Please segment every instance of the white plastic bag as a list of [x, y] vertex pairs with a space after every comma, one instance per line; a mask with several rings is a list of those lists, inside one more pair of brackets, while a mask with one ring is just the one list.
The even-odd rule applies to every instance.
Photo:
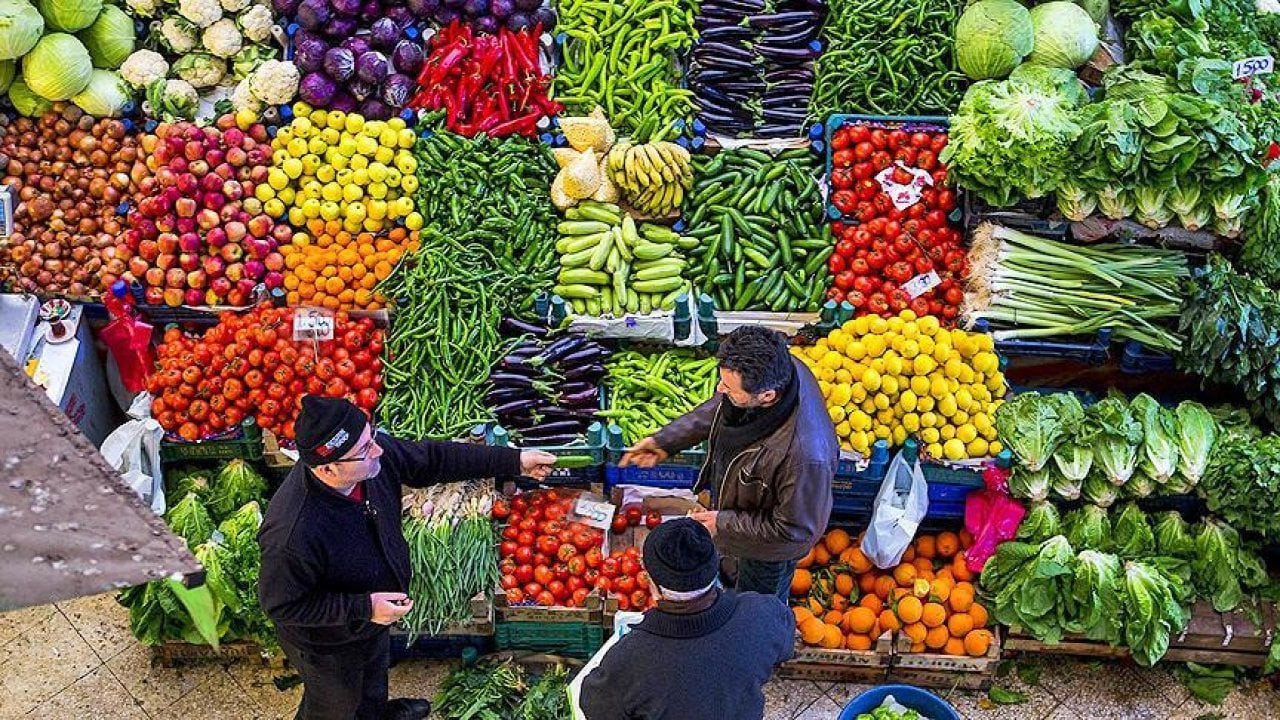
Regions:
[[928, 509], [928, 487], [917, 457], [908, 462], [905, 452], [899, 452], [890, 463], [886, 476], [874, 501], [871, 520], [862, 542], [862, 551], [879, 568], [884, 569], [896, 566], [912, 540]]
[[147, 503], [156, 514], [164, 514], [166, 507], [160, 457], [160, 445], [164, 433], [158, 422], [150, 417], [151, 396], [144, 392], [137, 395], [127, 414], [132, 418], [114, 431], [103, 441], [100, 452], [111, 466], [120, 472], [125, 483]]

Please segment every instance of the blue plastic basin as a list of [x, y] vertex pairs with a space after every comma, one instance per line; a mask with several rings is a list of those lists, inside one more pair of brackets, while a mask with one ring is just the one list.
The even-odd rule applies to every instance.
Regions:
[[918, 712], [924, 717], [933, 720], [961, 720], [960, 715], [946, 702], [928, 691], [909, 685], [893, 684], [872, 688], [855, 697], [842, 711], [839, 720], [855, 720], [859, 714], [869, 713], [882, 705], [886, 696], [891, 695], [902, 705]]

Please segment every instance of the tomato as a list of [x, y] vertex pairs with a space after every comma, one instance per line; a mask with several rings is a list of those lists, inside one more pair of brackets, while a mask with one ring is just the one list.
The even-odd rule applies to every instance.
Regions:
[[342, 397], [346, 395], [348, 391], [348, 387], [342, 379], [338, 378], [334, 378], [325, 384], [324, 394], [330, 397]]
[[617, 600], [619, 609], [624, 611], [631, 610], [629, 595], [620, 595]]
[[554, 577], [559, 580], [563, 581], [567, 580], [570, 575], [569, 573], [567, 564], [562, 562], [556, 562], [551, 568]]
[[856, 277], [855, 274], [849, 271], [845, 271], [836, 275], [834, 279], [835, 287], [843, 291], [847, 291], [853, 287], [853, 283]]
[[853, 153], [856, 160], [860, 162], [867, 161], [874, 155], [876, 148], [871, 142], [859, 142], [853, 149]]
[[642, 512], [640, 506], [633, 505], [625, 509], [625, 514], [628, 524], [632, 526], [638, 526], [642, 517]]
[[853, 211], [858, 198], [851, 190], [838, 190], [830, 196], [832, 204], [841, 214], [848, 215]]
[[550, 592], [545, 590], [535, 596], [535, 601], [538, 605], [547, 606], [555, 606], [557, 603], [556, 597]]
[[869, 179], [864, 180], [859, 180], [856, 189], [858, 200], [867, 201], [875, 199], [883, 190], [876, 181]]
[[831, 174], [832, 186], [838, 190], [848, 189], [853, 186], [855, 179], [851, 169], [842, 167], [834, 169]]
[[501, 543], [500, 548], [500, 557], [510, 557], [515, 556], [520, 548], [516, 542], [507, 540]]
[[834, 254], [830, 257], [836, 257], [847, 258], [852, 257], [857, 249], [857, 247], [851, 239], [842, 239], [836, 242], [834, 249]]
[[586, 600], [590, 594], [590, 590], [586, 588], [580, 588], [573, 591], [570, 601], [574, 607], [581, 607], [585, 604]]
[[506, 589], [505, 595], [509, 604], [519, 604], [527, 601], [526, 594], [519, 588]]
[[933, 137], [929, 148], [935, 153], [939, 153], [948, 145], [948, 135], [939, 133]]
[[839, 303], [843, 302], [845, 299], [845, 293], [837, 288], [833, 287], [828, 289], [825, 298], [829, 300]]
[[586, 530], [579, 530], [574, 534], [573, 543], [576, 549], [582, 552], [586, 552], [592, 549], [597, 544], [594, 535], [590, 532]]
[[315, 376], [319, 379], [326, 382], [336, 377], [336, 368], [334, 362], [328, 358], [324, 358], [315, 364]]
[[357, 372], [357, 368], [354, 362], [349, 358], [335, 362], [335, 370], [338, 377], [347, 380], [353, 378]]
[[570, 575], [573, 576], [579, 577], [583, 576], [587, 568], [586, 560], [580, 556], [576, 556], [567, 561], [567, 568]]
[[910, 147], [899, 147], [894, 153], [894, 160], [910, 167], [917, 165], [917, 150]]
[[614, 588], [619, 594], [628, 595], [636, 590], [636, 583], [633, 576], [625, 575], [618, 578], [614, 584]]
[[881, 129], [874, 129], [871, 131], [870, 140], [871, 144], [877, 149], [881, 150], [888, 147], [888, 133]]
[[937, 207], [944, 212], [948, 213], [955, 209], [956, 205], [956, 196], [953, 190], [947, 189], [942, 189], [937, 196]]
[[834, 133], [832, 140], [832, 148], [835, 150], [841, 150], [848, 147], [852, 143], [848, 126], [841, 128]]
[[544, 555], [551, 556], [557, 555], [560, 545], [556, 537], [549, 535], [543, 535], [538, 537], [536, 544], [537, 551]]
[[833, 252], [828, 259], [828, 270], [831, 275], [836, 275], [845, 270], [847, 262], [845, 258], [839, 254]]
[[501, 585], [504, 590], [509, 590], [518, 587], [520, 583], [513, 575], [505, 574], [501, 578]]
[[611, 579], [617, 578], [619, 574], [619, 564], [617, 559], [612, 557], [603, 559], [601, 566], [601, 574], [605, 577]]
[[909, 134], [901, 130], [894, 130], [888, 134], [888, 144], [890, 148], [898, 148], [911, 142]]
[[655, 511], [650, 511], [645, 518], [645, 526], [650, 529], [655, 528], [662, 523], [662, 518], [661, 514]]
[[642, 566], [635, 558], [629, 557], [625, 557], [620, 565], [620, 570], [623, 575], [628, 575], [633, 576], [640, 571]]
[[633, 608], [647, 608], [649, 604], [649, 597], [647, 592], [640, 589], [638, 589], [630, 594], [630, 601]]
[[562, 601], [569, 597], [569, 592], [564, 582], [558, 580], [554, 580], [546, 585], [547, 591], [554, 597], [556, 601]]
[[944, 298], [946, 303], [951, 306], [958, 306], [964, 301], [964, 295], [962, 290], [957, 287], [952, 287], [945, 292]]
[[871, 250], [867, 256], [867, 262], [870, 267], [875, 270], [879, 270], [885, 267], [889, 261], [883, 252], [876, 250]]
[[184, 369], [181, 373], [181, 379], [183, 383], [191, 384], [193, 385], [199, 382], [202, 376], [201, 370], [197, 367], [192, 366]]
[[912, 134], [910, 140], [911, 145], [917, 148], [926, 148], [931, 146], [932, 138], [929, 134], [922, 132], [917, 132]]
[[838, 168], [847, 168], [854, 164], [856, 158], [853, 150], [843, 149], [833, 153], [832, 160], [833, 167]]
[[871, 161], [873, 168], [877, 171], [883, 170], [889, 167], [894, 163], [892, 157], [888, 152], [882, 151], [878, 151], [872, 156]]
[[869, 140], [871, 135], [871, 130], [866, 124], [853, 124], [844, 126], [849, 130], [850, 141], [854, 143], [865, 142]]
[[545, 585], [554, 579], [554, 576], [550, 568], [545, 565], [539, 565], [534, 568], [534, 581], [539, 583]]
[[556, 557], [562, 562], [566, 562], [578, 556], [578, 550], [572, 543], [564, 543], [557, 548]]
[[873, 293], [868, 300], [868, 308], [872, 313], [881, 314], [888, 312], [888, 299], [881, 293]]
[[914, 165], [924, 170], [931, 171], [935, 170], [938, 166], [936, 155], [932, 150], [923, 149], [918, 152]]

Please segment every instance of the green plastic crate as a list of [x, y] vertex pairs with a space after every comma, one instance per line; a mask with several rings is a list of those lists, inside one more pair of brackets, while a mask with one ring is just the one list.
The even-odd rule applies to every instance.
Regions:
[[231, 438], [192, 442], [176, 442], [165, 440], [161, 442], [160, 455], [162, 462], [181, 462], [201, 460], [228, 460], [232, 459], [261, 460], [264, 454], [262, 431], [252, 418], [246, 418]]
[[551, 623], [514, 621], [509, 622], [498, 621], [495, 626], [495, 645], [498, 650], [519, 650], [553, 654], [585, 659], [591, 657], [604, 644], [604, 627], [598, 623], [567, 622]]

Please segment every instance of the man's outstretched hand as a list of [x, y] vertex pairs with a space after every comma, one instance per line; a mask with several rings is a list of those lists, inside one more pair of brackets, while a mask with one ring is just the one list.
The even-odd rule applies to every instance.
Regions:
[[523, 450], [521, 454], [521, 471], [522, 475], [538, 480], [543, 480], [547, 478], [557, 460], [556, 456], [545, 452], [534, 450]]
[[668, 458], [669, 454], [658, 445], [653, 437], [647, 437], [626, 451], [619, 463], [619, 467], [626, 467], [633, 465], [642, 468], [651, 468]]

